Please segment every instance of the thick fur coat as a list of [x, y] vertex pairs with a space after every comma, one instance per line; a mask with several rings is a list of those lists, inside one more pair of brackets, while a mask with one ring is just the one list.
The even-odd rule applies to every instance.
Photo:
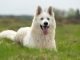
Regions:
[[[48, 10], [47, 8], [45, 12], [39, 5], [36, 11], [36, 15], [35, 13], [31, 27], [24, 27], [20, 28], [17, 32], [13, 32], [12, 30], [7, 30], [0, 33], [0, 37], [3, 37], [5, 35], [5, 38], [6, 37], [12, 39], [12, 40], [20, 43], [24, 45], [23, 46], [30, 47], [34, 48], [32, 47], [39, 48], [45, 48], [57, 50], [56, 48], [55, 35], [56, 24], [54, 16], [53, 9], [50, 5], [48, 8]], [[4, 33], [8, 33], [9, 34], [4, 35], [6, 34]], [[12, 36], [14, 37], [11, 37]]]

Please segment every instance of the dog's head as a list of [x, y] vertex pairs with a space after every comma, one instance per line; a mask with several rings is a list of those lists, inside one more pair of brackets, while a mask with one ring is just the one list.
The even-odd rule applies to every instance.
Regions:
[[54, 29], [52, 28], [56, 26], [55, 21], [53, 10], [52, 6], [49, 6], [47, 10], [44, 11], [39, 5], [37, 8], [37, 9], [34, 22], [35, 22], [35, 25], [42, 30], [45, 35], [48, 34], [49, 30], [52, 29]]

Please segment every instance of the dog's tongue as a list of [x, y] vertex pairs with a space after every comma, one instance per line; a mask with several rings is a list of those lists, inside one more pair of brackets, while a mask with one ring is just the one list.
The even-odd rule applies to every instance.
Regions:
[[48, 33], [48, 27], [43, 27], [43, 31], [44, 35], [47, 35]]

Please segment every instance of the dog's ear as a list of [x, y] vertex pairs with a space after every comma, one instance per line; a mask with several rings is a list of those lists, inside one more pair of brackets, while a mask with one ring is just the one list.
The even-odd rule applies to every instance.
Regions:
[[51, 15], [52, 17], [53, 13], [53, 7], [51, 6], [49, 6], [48, 11], [49, 15]]
[[42, 10], [41, 6], [38, 6], [37, 8], [36, 15], [40, 15], [42, 11]]

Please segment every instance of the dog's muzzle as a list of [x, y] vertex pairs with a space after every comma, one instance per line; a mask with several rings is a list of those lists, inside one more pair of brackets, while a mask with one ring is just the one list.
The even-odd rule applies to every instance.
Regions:
[[40, 25], [41, 28], [45, 36], [46, 35], [48, 34], [48, 30], [49, 26], [47, 25], [42, 26], [44, 25]]

